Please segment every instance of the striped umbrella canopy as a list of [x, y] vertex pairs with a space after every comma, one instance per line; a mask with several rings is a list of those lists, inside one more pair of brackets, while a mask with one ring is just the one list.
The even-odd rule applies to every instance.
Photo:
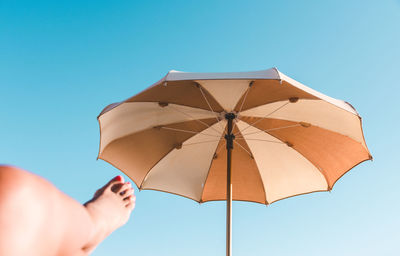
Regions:
[[363, 136], [361, 117], [349, 103], [329, 97], [310, 88], [281, 73], [277, 68], [262, 71], [225, 73], [192, 73], [171, 71], [159, 81], [140, 93], [124, 101], [108, 105], [98, 117], [100, 128], [100, 148], [98, 157], [118, 168], [133, 180], [139, 189], [148, 189], [168, 192], [192, 199], [200, 203], [218, 200], [227, 200], [227, 255], [231, 250], [231, 200], [249, 201], [264, 204], [269, 204], [288, 197], [314, 192], [331, 190], [337, 180], [353, 167], [366, 160], [372, 159]]

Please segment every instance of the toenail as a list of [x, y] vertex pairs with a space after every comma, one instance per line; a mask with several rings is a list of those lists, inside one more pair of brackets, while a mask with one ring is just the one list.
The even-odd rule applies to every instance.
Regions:
[[120, 175], [118, 175], [115, 179], [119, 181], [122, 181], [122, 176]]

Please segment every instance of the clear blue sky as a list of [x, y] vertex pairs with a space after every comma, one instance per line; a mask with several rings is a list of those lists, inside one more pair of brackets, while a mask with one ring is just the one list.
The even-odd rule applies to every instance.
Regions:
[[[233, 255], [302, 255], [306, 256], [333, 255], [397, 255], [400, 249], [399, 162], [400, 93], [398, 76], [400, 72], [400, 0], [254, 1], [18, 1], [0, 0], [0, 162], [19, 166], [45, 177], [80, 202], [87, 200], [96, 188], [120, 172], [101, 160], [97, 161], [99, 131], [96, 117], [107, 104], [122, 100], [142, 90], [165, 75], [171, 69], [196, 72], [247, 71], [277, 67], [284, 73], [325, 94], [351, 102], [362, 116], [366, 140], [375, 161], [358, 165], [338, 182], [331, 193], [317, 193], [283, 200], [268, 207], [252, 203], [235, 202], [233, 208]], [[129, 223], [111, 235], [95, 252], [95, 256], [118, 255], [193, 255], [225, 255], [225, 202], [214, 202], [200, 205], [188, 199], [160, 192], [137, 191], [137, 206]]]

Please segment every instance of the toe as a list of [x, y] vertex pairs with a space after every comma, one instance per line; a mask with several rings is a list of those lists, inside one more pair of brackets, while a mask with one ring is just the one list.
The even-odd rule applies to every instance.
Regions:
[[120, 190], [115, 191], [118, 193], [122, 196], [126, 193], [125, 192], [132, 188], [131, 183], [129, 182], [127, 182], [123, 184], [119, 189]]
[[119, 175], [115, 177], [108, 182], [103, 188], [106, 188], [110, 186], [110, 185], [115, 183], [116, 182], [124, 183], [124, 178], [120, 175]]
[[105, 187], [109, 187], [111, 184], [115, 184], [115, 182], [122, 183], [124, 183], [124, 178], [120, 175], [119, 175], [115, 177], [108, 182], [105, 186]]
[[114, 182], [119, 181], [117, 182], [122, 182], [122, 183], [124, 182], [124, 178], [120, 175], [119, 175], [115, 177], [108, 182], [102, 187], [96, 191], [94, 197], [97, 197], [112, 184], [114, 184]]
[[136, 198], [136, 196], [134, 195], [129, 195], [131, 196], [127, 197], [125, 201], [126, 203], [125, 207], [129, 209], [129, 210], [133, 210], [135, 206]]
[[[116, 184], [118, 183], [122, 183], [124, 182], [124, 178], [120, 175], [118, 175], [105, 184], [104, 186], [100, 188], [95, 192], [92, 200], [97, 198], [100, 197], [107, 188], [111, 187], [111, 189], [112, 191], [119, 190], [122, 184], [120, 185]], [[113, 186], [114, 184], [114, 188]]]
[[118, 180], [112, 180], [112, 181], [108, 183], [105, 189], [107, 191], [114, 192], [112, 193], [117, 193], [123, 185], [124, 183]]
[[132, 188], [130, 188], [122, 192], [120, 192], [123, 196], [125, 201], [129, 196], [130, 196], [134, 194], [134, 189]]

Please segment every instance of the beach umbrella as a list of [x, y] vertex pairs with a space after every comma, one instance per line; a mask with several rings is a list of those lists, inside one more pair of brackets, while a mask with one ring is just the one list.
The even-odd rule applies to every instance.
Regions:
[[100, 148], [98, 158], [105, 160], [129, 176], [141, 190], [148, 189], [162, 191], [186, 197], [201, 203], [218, 200], [227, 200], [227, 255], [231, 255], [231, 200], [249, 201], [268, 205], [279, 200], [298, 195], [320, 191], [330, 191], [337, 180], [353, 167], [366, 160], [372, 159], [364, 139], [360, 116], [349, 103], [329, 97], [310, 88], [285, 75], [275, 68], [261, 71], [226, 73], [192, 73], [171, 71], [159, 81], [140, 93], [124, 101], [108, 105], [98, 117], [100, 128]]

